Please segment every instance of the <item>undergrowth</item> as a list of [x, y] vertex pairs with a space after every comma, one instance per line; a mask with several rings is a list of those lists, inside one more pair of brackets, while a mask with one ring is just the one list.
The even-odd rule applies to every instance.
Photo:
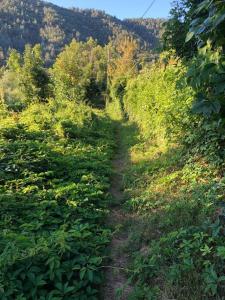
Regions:
[[133, 215], [129, 224], [130, 235], [127, 250], [132, 258], [130, 280], [136, 283], [134, 292], [130, 299], [223, 299], [225, 286], [224, 265], [225, 256], [224, 217], [224, 207], [223, 203], [225, 179], [221, 176], [217, 166], [209, 163], [202, 157], [194, 160], [186, 153], [185, 149], [177, 146], [160, 147], [143, 140], [140, 135], [134, 137], [126, 125], [123, 130], [123, 141], [130, 157], [124, 180], [124, 185], [127, 195], [127, 200], [123, 207]]
[[48, 104], [31, 104], [27, 109], [20, 113], [10, 113], [2, 109], [1, 114], [0, 129], [0, 212], [0, 300], [23, 300], [27, 299], [50, 300], [71, 299], [82, 300], [99, 299], [98, 291], [103, 278], [101, 266], [105, 253], [105, 247], [110, 238], [110, 232], [103, 223], [108, 211], [108, 200], [109, 177], [111, 173], [111, 165], [110, 161], [113, 151], [113, 128], [112, 124], [102, 111], [93, 110], [82, 104], [78, 105], [74, 102], [65, 101], [61, 104], [51, 100]]
[[[225, 271], [224, 267], [225, 255], [225, 210], [224, 189], [225, 185], [224, 170], [224, 120], [211, 117], [207, 119], [201, 116], [193, 115], [191, 109], [193, 98], [193, 91], [186, 83], [186, 69], [178, 60], [166, 66], [159, 64], [150, 69], [143, 72], [137, 77], [129, 81], [124, 96], [124, 106], [129, 122], [123, 126], [122, 138], [129, 160], [124, 179], [124, 188], [127, 194], [127, 200], [123, 207], [133, 216], [128, 225], [130, 229], [130, 235], [127, 250], [131, 255], [130, 280], [136, 285], [131, 299], [190, 299], [194, 300], [219, 299], [224, 299], [225, 289]], [[131, 124], [135, 130], [130, 130]]]

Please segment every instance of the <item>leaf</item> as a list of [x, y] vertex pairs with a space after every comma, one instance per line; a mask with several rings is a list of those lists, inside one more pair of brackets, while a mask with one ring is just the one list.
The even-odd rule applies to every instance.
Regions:
[[28, 275], [27, 276], [34, 285], [35, 285], [35, 274], [30, 272], [26, 274]]
[[188, 33], [185, 40], [186, 44], [188, 42], [194, 37], [195, 33], [192, 31], [188, 32]]
[[225, 246], [221, 246], [217, 247], [217, 255], [224, 259], [225, 259]]
[[199, 102], [199, 100], [194, 103], [192, 107], [192, 112], [196, 114], [202, 114], [207, 117], [210, 117], [213, 113], [217, 113], [218, 114], [220, 112], [221, 106], [219, 101], [214, 101], [214, 102], [204, 99], [200, 100]]
[[213, 69], [214, 68], [218, 66], [216, 63], [212, 62], [205, 64], [204, 65], [204, 71]]
[[86, 268], [82, 268], [80, 271], [80, 279], [83, 280], [87, 270]]
[[63, 290], [63, 286], [61, 282], [57, 282], [55, 285], [56, 288], [60, 291], [62, 291]]
[[89, 281], [92, 282], [93, 282], [93, 274], [94, 274], [92, 270], [88, 270], [87, 274], [88, 276]]
[[218, 95], [222, 93], [224, 93], [225, 89], [225, 83], [218, 83], [215, 87], [215, 94]]
[[207, 25], [206, 27], [204, 23], [202, 24], [199, 26], [198, 26], [195, 34], [198, 35], [199, 35], [205, 31], [206, 31], [207, 27]]
[[65, 293], [69, 293], [73, 291], [74, 291], [75, 287], [69, 286], [71, 287], [65, 287], [64, 292]]
[[100, 257], [93, 257], [90, 259], [90, 263], [93, 264], [98, 265], [102, 263], [102, 258]]

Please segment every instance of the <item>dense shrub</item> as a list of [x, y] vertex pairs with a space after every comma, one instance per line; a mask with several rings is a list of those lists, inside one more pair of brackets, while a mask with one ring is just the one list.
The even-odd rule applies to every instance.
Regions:
[[185, 76], [186, 68], [179, 63], [169, 65], [165, 68], [164, 66], [158, 65], [153, 66], [150, 70], [145, 70], [138, 76], [128, 82], [124, 99], [124, 105], [125, 111], [128, 115], [130, 120], [135, 122], [140, 129], [143, 136], [157, 140], [161, 142], [168, 138], [180, 137], [183, 131], [183, 128], [189, 125], [191, 117], [188, 112], [192, 102], [192, 90], [187, 86]]
[[80, 102], [86, 101], [94, 105], [104, 104], [103, 99], [103, 94], [106, 89], [106, 76], [107, 72], [106, 53], [106, 49], [98, 45], [93, 39], [89, 39], [86, 43], [73, 40], [70, 45], [65, 47], [64, 51], [61, 52], [56, 60], [52, 70], [53, 79], [56, 98], [62, 100], [70, 100]]

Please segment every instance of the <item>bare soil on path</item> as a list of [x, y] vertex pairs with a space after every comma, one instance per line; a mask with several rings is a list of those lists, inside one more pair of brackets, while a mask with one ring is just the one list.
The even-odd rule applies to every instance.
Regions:
[[110, 245], [110, 251], [109, 266], [107, 266], [105, 273], [105, 284], [102, 295], [103, 300], [128, 300], [129, 295], [132, 291], [132, 287], [127, 283], [127, 270], [129, 263], [129, 259], [128, 254], [124, 251], [124, 247], [128, 239], [128, 232], [124, 225], [130, 218], [129, 214], [125, 213], [121, 207], [124, 200], [123, 185], [123, 172], [126, 166], [126, 159], [127, 161], [126, 153], [124, 153], [122, 145], [121, 146], [120, 127], [117, 130], [117, 143], [118, 147], [116, 155], [113, 161], [114, 174], [111, 180], [111, 187], [109, 192], [112, 196], [114, 204], [111, 208], [110, 214], [108, 218], [108, 224], [115, 229], [118, 228], [118, 230], [116, 230]]

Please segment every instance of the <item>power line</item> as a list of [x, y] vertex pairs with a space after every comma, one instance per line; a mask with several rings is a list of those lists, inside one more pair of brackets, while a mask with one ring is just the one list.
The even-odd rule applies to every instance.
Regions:
[[143, 19], [147, 13], [148, 13], [156, 1], [157, 0], [153, 0], [150, 4], [149, 6], [144, 13], [141, 18]]

